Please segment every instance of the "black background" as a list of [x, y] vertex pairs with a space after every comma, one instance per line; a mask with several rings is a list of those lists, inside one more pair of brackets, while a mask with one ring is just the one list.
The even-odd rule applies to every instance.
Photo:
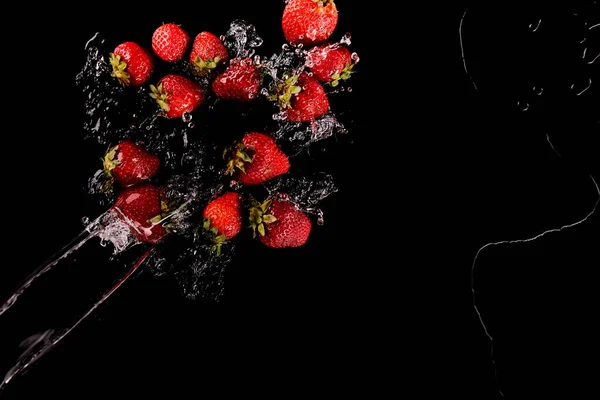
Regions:
[[[323, 204], [326, 224], [316, 228], [304, 249], [278, 251], [257, 260], [250, 245], [227, 272], [225, 296], [220, 303], [184, 300], [173, 280], [140, 274], [32, 369], [1, 394], [7, 398], [36, 398], [40, 396], [143, 396], [170, 393], [172, 397], [234, 393], [284, 397], [300, 393], [338, 395], [356, 393], [379, 397], [378, 393], [420, 393], [417, 398], [436, 392], [484, 399], [498, 396], [488, 341], [471, 302], [471, 265], [478, 248], [490, 242], [530, 237], [581, 219], [593, 208], [597, 196], [588, 174], [595, 173], [593, 135], [598, 132], [596, 87], [577, 97], [569, 88], [572, 82], [583, 88], [593, 69], [577, 61], [583, 21], [592, 21], [592, 2], [554, 9], [532, 3], [488, 9], [466, 3], [432, 9], [414, 7], [391, 11], [386, 6], [339, 0], [340, 19], [334, 37], [352, 32], [352, 48], [361, 58], [351, 94], [332, 100], [354, 143], [342, 139], [339, 147], [317, 156], [313, 168], [333, 173], [341, 190]], [[167, 10], [142, 10], [145, 6], [97, 4], [74, 19], [65, 9], [54, 5], [23, 18], [6, 51], [14, 72], [4, 82], [12, 106], [4, 112], [4, 223], [9, 235], [4, 242], [0, 289], [5, 294], [42, 261], [81, 231], [81, 218], [93, 209], [85, 192], [86, 179], [99, 167], [82, 137], [83, 106], [73, 79], [85, 61], [84, 44], [98, 31], [113, 41], [146, 40], [161, 22], [176, 21], [193, 35], [203, 29], [223, 34], [232, 19], [243, 18], [257, 26], [266, 55], [284, 43], [280, 23], [283, 1], [216, 4], [175, 3]], [[509, 254], [495, 248], [481, 255], [481, 309], [496, 340], [496, 357], [501, 387], [508, 397], [590, 385], [580, 364], [592, 336], [585, 322], [593, 300], [590, 273], [597, 217], [553, 241], [513, 248]], [[464, 9], [463, 48], [477, 91], [465, 72], [458, 29]], [[543, 96], [532, 95], [534, 85], [546, 88]], [[530, 29], [542, 17], [539, 33]], [[524, 112], [518, 102], [528, 102], [531, 108]], [[548, 134], [561, 157], [549, 147]]]

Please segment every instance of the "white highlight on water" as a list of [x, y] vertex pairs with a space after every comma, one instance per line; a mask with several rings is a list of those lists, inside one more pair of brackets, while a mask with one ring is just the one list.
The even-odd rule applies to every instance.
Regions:
[[465, 72], [471, 81], [476, 91], [478, 91], [478, 89], [472, 77], [469, 73], [467, 69], [466, 61], [464, 51], [462, 32], [462, 27], [465, 16], [468, 10], [466, 8], [461, 18], [459, 26], [459, 35], [461, 51], [462, 59]]
[[[471, 268], [471, 286], [473, 306], [478, 316], [481, 325], [486, 335], [490, 341], [490, 346], [492, 363], [497, 375], [496, 365], [494, 357], [494, 340], [487, 328], [483, 320], [483, 318], [476, 304], [475, 298], [474, 281], [474, 273], [476, 264], [480, 254], [485, 249], [489, 247], [506, 244], [520, 244], [534, 241], [548, 234], [560, 232], [565, 229], [571, 228], [586, 222], [596, 211], [600, 202], [600, 188], [594, 177], [590, 174], [590, 178], [595, 186], [598, 197], [593, 209], [582, 219], [576, 222], [556, 228], [545, 231], [533, 237], [525, 239], [507, 240], [489, 243], [480, 248], [475, 255]], [[557, 152], [550, 140], [549, 135], [546, 135], [546, 139], [554, 152], [560, 157], [562, 156]], [[504, 395], [500, 389], [498, 389], [501, 395], [504, 397]]]

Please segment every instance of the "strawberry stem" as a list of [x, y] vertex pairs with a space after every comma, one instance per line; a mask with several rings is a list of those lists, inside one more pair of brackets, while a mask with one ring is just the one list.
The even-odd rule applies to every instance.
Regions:
[[152, 98], [156, 100], [156, 101], [160, 107], [164, 112], [168, 112], [170, 109], [168, 102], [168, 94], [163, 88], [162, 82], [156, 87], [150, 84], [151, 93], [149, 94]]
[[226, 236], [222, 234], [219, 234], [217, 227], [211, 227], [211, 223], [210, 218], [206, 218], [203, 222], [203, 226], [206, 238], [212, 243], [211, 250], [213, 252], [218, 256], [222, 255], [221, 254], [222, 246], [226, 241]]
[[301, 92], [302, 88], [297, 85], [298, 81], [298, 75], [294, 74], [288, 77], [284, 76], [285, 79], [280, 81], [276, 86], [273, 94], [268, 98], [273, 101], [277, 101], [281, 110], [284, 110], [291, 107], [291, 100], [293, 96]]
[[253, 231], [253, 238], [257, 238], [256, 237], [257, 230], [260, 236], [265, 236], [266, 232], [266, 225], [273, 223], [277, 221], [276, 217], [272, 215], [267, 213], [272, 202], [271, 198], [267, 198], [263, 203], [259, 203], [255, 198], [251, 198], [251, 206], [249, 212], [249, 226]]
[[206, 75], [216, 68], [221, 60], [221, 57], [218, 56], [213, 59], [202, 60], [201, 58], [197, 56], [193, 63], [195, 65], [197, 73], [202, 76]]
[[223, 159], [227, 161], [227, 168], [224, 175], [233, 175], [236, 168], [246, 174], [245, 165], [252, 163], [252, 157], [248, 154], [248, 150], [253, 150], [253, 147], [246, 147], [242, 141], [236, 143], [232, 146], [224, 150], [223, 155]]
[[130, 84], [130, 74], [125, 71], [127, 67], [127, 63], [124, 62], [119, 55], [115, 55], [114, 53], [110, 53], [110, 62], [113, 69], [111, 75], [116, 78], [122, 85], [126, 86]]
[[354, 65], [356, 64], [352, 62], [348, 62], [345, 66], [341, 73], [336, 73], [332, 75], [331, 74], [332, 81], [326, 83], [326, 85], [333, 87], [335, 87], [339, 85], [341, 79], [345, 81], [349, 79], [353, 73], [357, 73], [353, 69]]

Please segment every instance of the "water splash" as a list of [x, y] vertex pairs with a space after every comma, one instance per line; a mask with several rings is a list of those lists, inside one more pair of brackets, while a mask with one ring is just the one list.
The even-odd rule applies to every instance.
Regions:
[[331, 137], [337, 134], [346, 134], [348, 131], [333, 113], [327, 113], [314, 121], [307, 123], [297, 123], [281, 120], [277, 131], [272, 134], [279, 140], [287, 142], [291, 145], [293, 153], [296, 154], [309, 148], [312, 144]]
[[25, 349], [18, 359], [14, 366], [10, 369], [0, 383], [0, 393], [14, 378], [27, 370], [33, 363], [37, 361], [52, 349], [86, 319], [128, 280], [146, 260], [153, 250], [153, 248], [145, 252], [115, 285], [105, 292], [97, 302], [73, 323], [67, 328], [57, 331], [52, 329], [33, 335], [21, 342], [21, 347]]
[[322, 210], [318, 209], [317, 205], [332, 194], [337, 192], [338, 188], [332, 175], [324, 173], [318, 173], [308, 177], [297, 178], [288, 176], [283, 176], [275, 179], [265, 184], [265, 186], [270, 196], [283, 200], [291, 202], [299, 209], [308, 213], [322, 217]]
[[256, 48], [262, 45], [263, 39], [257, 34], [255, 26], [243, 20], [238, 19], [231, 22], [229, 29], [222, 39], [223, 42], [229, 53], [235, 55], [231, 58], [237, 57], [244, 58], [249, 57], [253, 57], [256, 51]]
[[95, 237], [99, 237], [102, 243], [112, 243], [114, 246], [114, 255], [120, 253], [139, 242], [132, 233], [131, 228], [132, 225], [126, 224], [123, 219], [116, 214], [114, 210], [109, 210], [101, 215], [94, 221], [86, 226], [84, 230], [69, 243], [45, 262], [20, 285], [2, 305], [0, 308], [0, 316], [12, 307], [23, 293], [37, 280], [44, 275], [49, 272], [62, 261], [67, 259], [74, 253]]

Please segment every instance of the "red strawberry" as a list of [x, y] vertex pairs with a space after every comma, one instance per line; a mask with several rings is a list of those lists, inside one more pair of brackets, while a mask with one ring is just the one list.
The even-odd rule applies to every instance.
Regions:
[[108, 150], [104, 158], [104, 171], [107, 177], [111, 178], [113, 177], [118, 181], [121, 186], [126, 187], [131, 186], [153, 177], [158, 171], [160, 163], [159, 157], [149, 153], [139, 146], [128, 140], [122, 142]]
[[264, 245], [274, 248], [289, 248], [302, 246], [308, 239], [312, 225], [309, 218], [303, 213], [295, 208], [292, 203], [285, 201], [273, 200], [267, 199], [264, 203], [260, 204], [254, 200], [250, 212], [250, 226], [254, 231], [254, 237], [257, 230], [259, 234], [259, 239]]
[[344, 46], [337, 44], [326, 44], [313, 47], [308, 53], [310, 69], [316, 79], [322, 82], [327, 82], [334, 87], [338, 85], [340, 80], [347, 80], [354, 71], [352, 71], [354, 65], [350, 51]]
[[219, 38], [210, 32], [201, 32], [196, 37], [193, 43], [190, 55], [190, 63], [196, 66], [197, 69], [200, 74], [205, 74], [219, 65], [225, 63], [228, 59], [228, 54], [227, 50]]
[[285, 118], [289, 121], [294, 122], [305, 122], [312, 121], [324, 114], [329, 110], [329, 102], [324, 89], [319, 81], [303, 72], [299, 77], [295, 75], [288, 78], [283, 82], [275, 90], [277, 94], [271, 96], [271, 100], [277, 100]]
[[183, 76], [175, 74], [170, 74], [163, 77], [159, 82], [157, 87], [150, 85], [152, 92], [150, 96], [155, 99], [161, 108], [166, 113], [168, 117], [176, 118], [181, 117], [184, 113], [192, 111], [204, 102], [204, 94], [199, 84]]
[[285, 37], [287, 41], [295, 44], [300, 43], [307, 45], [315, 44], [327, 40], [333, 32], [337, 24], [338, 18], [338, 12], [333, 0], [290, 0], [285, 7], [282, 20], [282, 26]]
[[235, 100], [247, 102], [257, 97], [261, 83], [261, 78], [256, 66], [251, 58], [237, 58], [231, 60], [229, 65], [225, 71], [216, 77], [212, 84], [213, 91], [217, 97], [230, 100]]
[[154, 62], [150, 53], [145, 49], [133, 42], [124, 42], [116, 47], [110, 55], [110, 61], [113, 69], [112, 76], [118, 79], [121, 84], [126, 85], [139, 86], [145, 83], [151, 75], [154, 69]]
[[224, 153], [224, 158], [228, 159], [228, 167], [225, 174], [233, 175], [237, 167], [236, 178], [246, 185], [256, 185], [288, 172], [290, 165], [288, 158], [280, 149], [273, 138], [269, 135], [261, 133], [247, 133], [240, 142], [237, 143]]
[[161, 189], [146, 183], [124, 189], [118, 196], [116, 201], [112, 207], [120, 218], [130, 225], [133, 234], [140, 240], [147, 243], [156, 243], [164, 237], [167, 233], [166, 229], [158, 222], [162, 219], [161, 212], [165, 210], [166, 206], [163, 200], [163, 193]]
[[204, 222], [204, 228], [208, 236], [213, 241], [213, 250], [220, 256], [221, 246], [226, 240], [230, 240], [240, 232], [242, 225], [242, 196], [235, 192], [227, 192], [209, 203], [206, 207], [203, 214]]
[[155, 30], [152, 37], [152, 47], [156, 55], [163, 60], [169, 62], [175, 62], [182, 59], [186, 51], [190, 41], [189, 35], [178, 25], [172, 23], [168, 23], [162, 25]]

